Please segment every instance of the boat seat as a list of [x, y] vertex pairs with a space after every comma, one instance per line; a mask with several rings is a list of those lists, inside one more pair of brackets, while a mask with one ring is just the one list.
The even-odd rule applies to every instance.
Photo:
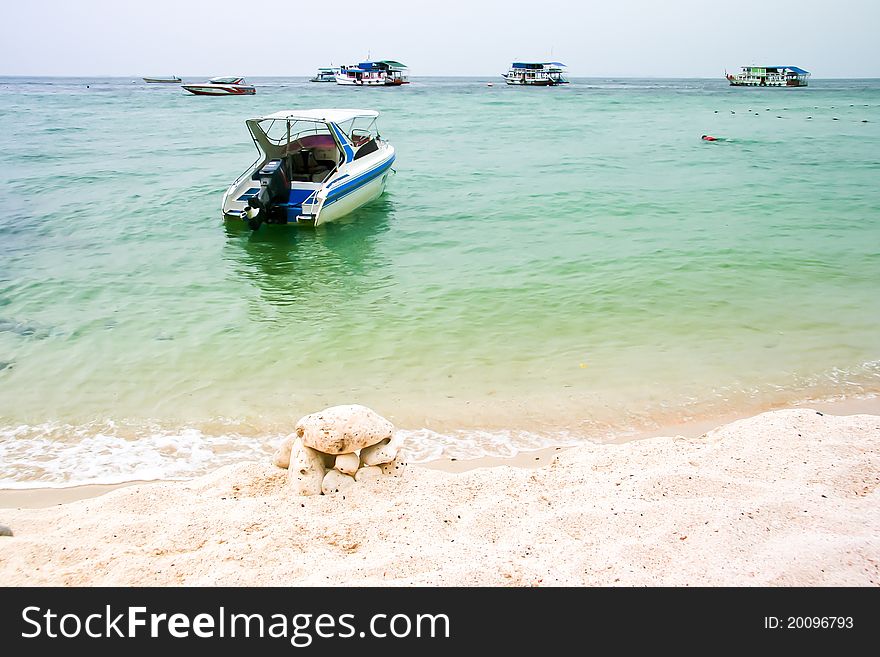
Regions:
[[291, 180], [305, 182], [322, 182], [330, 171], [336, 166], [334, 162], [327, 160], [316, 160], [314, 151], [310, 149], [302, 149], [290, 156], [291, 172]]
[[378, 144], [374, 139], [370, 139], [370, 140], [364, 143], [360, 146], [355, 154], [353, 159], [356, 160], [379, 150]]

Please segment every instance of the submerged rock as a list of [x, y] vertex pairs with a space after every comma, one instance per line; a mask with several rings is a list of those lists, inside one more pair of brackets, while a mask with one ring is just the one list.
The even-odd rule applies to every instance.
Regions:
[[52, 332], [49, 328], [30, 322], [4, 318], [0, 318], [0, 332], [9, 332], [24, 337], [42, 339], [49, 337]]
[[328, 454], [342, 454], [353, 452], [391, 438], [394, 428], [392, 423], [365, 406], [357, 405], [342, 405], [328, 408], [301, 418], [296, 425], [296, 433], [304, 445]]

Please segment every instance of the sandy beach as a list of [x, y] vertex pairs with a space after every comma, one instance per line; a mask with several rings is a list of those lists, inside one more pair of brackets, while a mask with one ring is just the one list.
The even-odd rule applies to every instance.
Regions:
[[[239, 463], [191, 481], [129, 485], [95, 497], [42, 508], [0, 508], [0, 522], [12, 528], [14, 537], [0, 537], [0, 581], [7, 586], [52, 585], [82, 586], [103, 585], [439, 585], [542, 586], [569, 585], [876, 586], [880, 581], [880, 415], [833, 415], [803, 408], [768, 412], [694, 436], [670, 436], [521, 455], [518, 466], [496, 465], [459, 472], [416, 466], [334, 496], [295, 497], [287, 486], [287, 472], [268, 463]], [[2, 497], [0, 506], [12, 506], [10, 497]]]

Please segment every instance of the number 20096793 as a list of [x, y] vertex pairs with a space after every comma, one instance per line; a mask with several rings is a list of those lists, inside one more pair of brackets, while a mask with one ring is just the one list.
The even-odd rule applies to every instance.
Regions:
[[853, 627], [853, 617], [803, 616], [792, 616], [786, 617], [764, 616], [764, 625], [765, 629], [849, 629]]

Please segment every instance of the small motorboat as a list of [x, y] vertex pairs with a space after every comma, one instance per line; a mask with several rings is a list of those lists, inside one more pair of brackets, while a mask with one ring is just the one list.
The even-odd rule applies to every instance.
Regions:
[[313, 82], [327, 82], [332, 83], [336, 82], [336, 75], [339, 71], [339, 67], [320, 67], [316, 75], [308, 81]]
[[197, 84], [187, 84], [183, 85], [183, 89], [195, 95], [222, 96], [233, 95], [252, 95], [256, 93], [255, 87], [249, 84], [241, 77], [218, 77], [210, 79], [207, 83]]
[[229, 186], [222, 199], [222, 212], [225, 219], [245, 222], [254, 231], [262, 224], [311, 224], [316, 226], [333, 221], [378, 198], [384, 191], [391, 166], [395, 160], [395, 149], [379, 135], [377, 125], [378, 111], [362, 109], [310, 109], [306, 110], [286, 110], [247, 120], [246, 124], [259, 153], [259, 159]]
[[169, 83], [175, 84], [183, 82], [180, 77], [174, 76], [170, 76], [168, 77], [147, 77], [141, 78], [147, 83]]

